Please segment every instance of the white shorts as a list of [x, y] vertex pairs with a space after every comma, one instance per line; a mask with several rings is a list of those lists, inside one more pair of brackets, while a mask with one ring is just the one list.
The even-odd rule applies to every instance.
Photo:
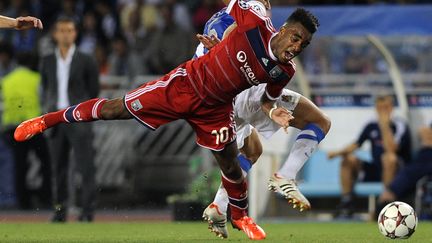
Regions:
[[[261, 109], [261, 97], [265, 91], [266, 84], [262, 84], [249, 88], [236, 96], [234, 107], [237, 136], [237, 142], [238, 148], [243, 148], [245, 139], [252, 134], [252, 128], [256, 128], [257, 132], [267, 139], [269, 138], [281, 128], [278, 124], [274, 123]], [[284, 107], [290, 111], [294, 111], [301, 97], [299, 93], [284, 88], [281, 95], [276, 101], [277, 106], [281, 106]]]

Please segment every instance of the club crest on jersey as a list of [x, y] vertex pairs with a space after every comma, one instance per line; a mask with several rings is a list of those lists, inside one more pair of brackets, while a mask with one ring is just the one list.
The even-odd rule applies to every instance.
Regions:
[[287, 102], [285, 103], [290, 103], [294, 101], [294, 97], [292, 96], [286, 95], [282, 95], [281, 97], [282, 101]]
[[238, 3], [241, 8], [247, 10], [249, 8], [249, 4], [245, 1], [243, 0], [239, 0]]
[[143, 107], [139, 100], [138, 99], [134, 100], [131, 104], [131, 108], [135, 111], [137, 111], [143, 108]]
[[275, 78], [279, 77], [282, 73], [282, 69], [278, 66], [276, 66], [272, 69], [271, 69], [269, 73], [272, 78]]
[[259, 82], [256, 77], [256, 76], [251, 67], [248, 63], [247, 60], [247, 56], [245, 52], [243, 51], [239, 51], [237, 54], [237, 60], [241, 63], [243, 63], [241, 67], [240, 68], [241, 71], [244, 75], [248, 82], [252, 85], [258, 85], [259, 83]]

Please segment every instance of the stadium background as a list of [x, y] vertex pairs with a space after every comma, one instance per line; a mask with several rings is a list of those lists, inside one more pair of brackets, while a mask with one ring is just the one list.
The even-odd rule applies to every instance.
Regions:
[[[373, 116], [372, 98], [377, 93], [392, 92], [398, 101], [397, 113], [409, 121], [413, 132], [418, 126], [432, 123], [432, 88], [431, 84], [432, 62], [431, 20], [432, 5], [427, 1], [326, 1], [325, 7], [322, 1], [279, 0], [271, 2], [273, 6], [272, 19], [277, 28], [296, 5], [304, 5], [319, 17], [321, 26], [311, 45], [297, 60], [300, 67], [295, 79], [288, 87], [310, 97], [329, 114], [333, 122], [332, 131], [321, 145], [316, 157], [319, 167], [306, 168], [302, 173], [302, 181], [306, 182], [310, 179], [322, 185], [327, 183], [333, 188], [331, 192], [319, 194], [319, 187], [311, 188], [312, 202], [319, 209], [305, 214], [300, 214], [289, 208], [282, 199], [267, 192], [266, 185], [268, 176], [286, 156], [289, 149], [289, 139], [296, 131], [290, 131], [290, 136], [280, 133], [270, 141], [265, 141], [264, 155], [251, 176], [251, 213], [260, 218], [280, 217], [284, 219], [296, 218], [329, 219], [338, 195], [338, 161], [326, 161], [322, 155], [325, 151], [336, 149], [355, 139], [363, 124]], [[20, 51], [32, 51], [41, 57], [54, 51], [50, 33], [53, 21], [59, 16], [66, 15], [74, 18], [81, 28], [77, 48], [93, 55], [98, 62], [102, 89], [101, 97], [120, 97], [125, 91], [170, 70], [178, 64], [192, 57], [196, 44], [195, 33], [200, 33], [207, 19], [222, 6], [219, 0], [191, 1], [172, 0], [124, 1], [45, 0], [37, 1], [0, 1], [0, 14], [8, 16], [34, 15], [42, 19], [45, 27], [43, 31], [32, 30], [24, 32], [9, 30], [0, 30], [0, 78], [14, 68], [14, 56]], [[210, 187], [218, 186], [215, 164], [208, 152], [204, 151], [195, 144], [193, 131], [183, 122], [179, 121], [151, 132], [134, 121], [100, 122], [90, 125], [98, 135], [94, 143], [97, 150], [97, 182], [99, 187], [97, 219], [102, 218], [117, 210], [142, 210], [150, 217], [174, 218], [171, 212], [173, 201], [195, 201], [205, 205], [212, 197]], [[3, 214], [15, 213], [11, 172], [13, 161], [8, 157], [7, 148], [2, 148], [0, 155], [1, 160], [0, 179], [0, 207], [4, 208]], [[365, 202], [358, 205], [359, 212], [367, 213], [369, 201], [381, 190], [374, 187], [364, 193]], [[32, 159], [32, 169], [28, 177], [28, 184], [37, 189], [39, 180], [32, 172], [37, 171], [39, 161]], [[75, 184], [80, 184], [78, 176], [71, 178]], [[74, 205], [75, 199], [72, 191], [70, 204]], [[320, 177], [314, 170], [323, 172]], [[361, 218], [366, 219], [368, 215], [362, 214]]]

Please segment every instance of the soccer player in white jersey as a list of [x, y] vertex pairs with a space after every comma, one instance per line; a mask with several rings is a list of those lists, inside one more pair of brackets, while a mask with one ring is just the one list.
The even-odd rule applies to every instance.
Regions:
[[43, 27], [41, 20], [37, 18], [31, 16], [12, 18], [0, 15], [0, 28], [13, 28], [19, 30], [27, 30], [25, 29], [35, 28], [42, 29]]
[[[281, 168], [270, 178], [269, 189], [282, 194], [294, 208], [298, 207], [301, 211], [310, 209], [311, 205], [299, 190], [296, 184], [296, 175], [313, 152], [319, 143], [326, 135], [330, 127], [330, 121], [323, 112], [304, 96], [288, 89], [284, 89], [281, 96], [276, 101], [277, 107], [283, 107], [292, 112], [294, 118], [289, 125], [301, 130], [287, 159]], [[262, 153], [262, 146], [257, 133], [268, 139], [281, 128], [261, 110], [261, 98], [265, 91], [266, 84], [260, 84], [244, 91], [236, 97], [234, 107], [237, 136], [237, 145], [242, 154], [238, 156], [243, 173], [247, 174], [251, 167], [258, 159]], [[203, 55], [212, 47], [218, 43], [223, 36], [227, 36], [235, 27], [232, 18], [222, 9], [211, 18], [206, 24], [203, 35], [196, 35], [201, 42], [194, 56], [196, 58]], [[226, 213], [229, 200], [226, 190], [221, 185], [213, 201], [204, 211], [203, 218], [208, 221], [210, 230], [220, 237], [227, 238], [228, 234], [226, 225], [227, 219]], [[270, 4], [268, 0], [249, 1], [248, 4], [259, 13], [265, 15], [270, 8]]]

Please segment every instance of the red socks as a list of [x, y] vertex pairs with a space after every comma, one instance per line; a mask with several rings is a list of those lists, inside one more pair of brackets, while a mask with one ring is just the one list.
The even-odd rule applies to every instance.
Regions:
[[247, 215], [248, 201], [247, 188], [247, 184], [245, 179], [240, 183], [236, 183], [227, 178], [222, 174], [222, 183], [228, 194], [229, 201], [229, 205], [231, 210], [231, 218], [234, 219], [238, 219], [246, 215]]
[[54, 112], [48, 113], [43, 116], [47, 127], [51, 127], [61, 123], [85, 122], [92, 121], [100, 119], [100, 114], [103, 104], [108, 100], [104, 99], [96, 98], [78, 104], [78, 105], [71, 106], [65, 109]]

